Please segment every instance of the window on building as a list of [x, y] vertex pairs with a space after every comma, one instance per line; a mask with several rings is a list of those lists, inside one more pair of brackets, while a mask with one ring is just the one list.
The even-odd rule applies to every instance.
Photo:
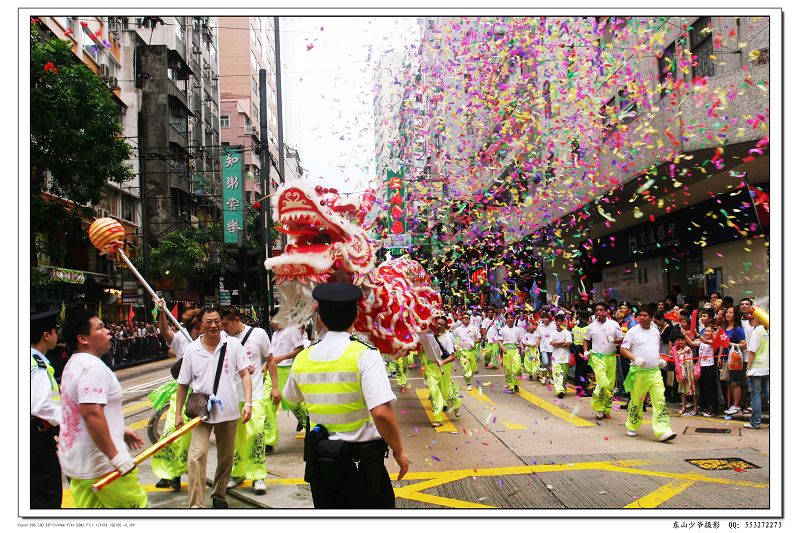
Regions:
[[135, 213], [135, 206], [134, 199], [127, 195], [122, 195], [121, 200], [122, 211], [121, 214], [121, 218], [132, 223], [136, 224]]
[[254, 75], [252, 78], [252, 90], [255, 95], [257, 95], [259, 94], [258, 87], [258, 82], [256, 77]]
[[661, 91], [660, 93], [662, 97], [666, 94], [670, 93], [672, 91], [668, 87], [671, 83], [675, 81], [677, 70], [677, 66], [675, 58], [675, 42], [662, 51], [661, 55], [657, 57], [658, 63], [659, 79], [659, 83], [661, 86]]
[[692, 53], [697, 58], [693, 64], [693, 77], [710, 77], [714, 76], [714, 64], [711, 58], [714, 51], [713, 46], [711, 20], [710, 17], [701, 17], [693, 23], [689, 32], [690, 45]]
[[87, 27], [83, 27], [82, 36], [82, 45], [85, 54], [89, 55], [98, 64], [102, 63], [101, 56], [105, 49], [104, 45], [100, 44], [95, 40]]
[[[65, 30], [74, 30], [74, 17], [53, 17], [60, 26]], [[70, 37], [74, 38], [73, 33]]]
[[258, 61], [257, 57], [253, 51], [251, 51], [250, 62], [251, 60], [251, 67], [253, 71], [258, 71]]
[[227, 115], [222, 115], [220, 118], [220, 124], [221, 128], [229, 128], [230, 126], [230, 117]]
[[176, 38], [179, 45], [183, 45], [185, 41], [185, 30], [183, 22], [181, 17], [176, 17], [174, 26]]

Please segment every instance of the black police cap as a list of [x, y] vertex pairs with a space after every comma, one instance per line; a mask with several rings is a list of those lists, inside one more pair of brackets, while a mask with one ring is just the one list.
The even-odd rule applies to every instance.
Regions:
[[358, 302], [363, 296], [362, 290], [354, 284], [341, 282], [332, 282], [323, 284], [314, 288], [312, 295], [314, 299], [321, 303], [328, 304], [348, 304]]
[[48, 311], [31, 314], [31, 327], [45, 329], [55, 327], [58, 325], [59, 314], [59, 310], [51, 310], [53, 311]]

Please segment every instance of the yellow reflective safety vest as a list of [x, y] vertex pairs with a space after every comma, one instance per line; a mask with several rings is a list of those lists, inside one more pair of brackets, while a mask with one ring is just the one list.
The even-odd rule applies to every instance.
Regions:
[[55, 401], [60, 401], [59, 387], [54, 377], [54, 368], [50, 365], [44, 362], [44, 360], [36, 358], [32, 352], [31, 357], [31, 375], [38, 368], [46, 369], [51, 385], [51, 398]]
[[573, 339], [573, 344], [582, 347], [588, 326], [589, 325], [581, 327], [576, 324], [571, 331]]
[[312, 346], [302, 351], [295, 357], [292, 367], [292, 373], [307, 405], [311, 423], [324, 425], [330, 432], [344, 432], [355, 431], [371, 421], [371, 416], [363, 397], [357, 359], [369, 347], [358, 341], [351, 341], [338, 359], [327, 361], [313, 361], [310, 356], [316, 346]]

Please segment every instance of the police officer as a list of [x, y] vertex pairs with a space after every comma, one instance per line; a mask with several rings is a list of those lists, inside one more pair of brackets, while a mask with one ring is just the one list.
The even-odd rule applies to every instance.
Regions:
[[350, 283], [333, 282], [317, 286], [312, 294], [318, 303], [319, 318], [329, 330], [322, 340], [301, 351], [296, 357], [282, 395], [293, 402], [306, 401], [313, 430], [307, 431], [304, 458], [306, 462], [305, 480], [310, 483], [315, 508], [395, 508], [393, 489], [384, 462], [389, 446], [400, 469], [397, 480], [402, 479], [408, 470], [409, 459], [403, 448], [398, 425], [390, 401], [397, 399], [392, 392], [379, 351], [353, 337], [353, 325], [357, 312], [357, 303], [363, 296], [361, 289]]
[[52, 311], [31, 315], [31, 460], [30, 483], [30, 509], [47, 509], [60, 508], [62, 501], [62, 481], [60, 464], [58, 459], [56, 438], [62, 417], [58, 384], [54, 377], [54, 369], [44, 354], [56, 346], [58, 335], [58, 311]]

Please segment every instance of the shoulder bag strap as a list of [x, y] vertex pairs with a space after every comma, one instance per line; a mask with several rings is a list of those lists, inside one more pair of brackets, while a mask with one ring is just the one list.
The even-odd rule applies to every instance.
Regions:
[[242, 346], [244, 346], [246, 343], [250, 335], [254, 330], [256, 328], [252, 327], [251, 327], [245, 335], [241, 341]]
[[213, 389], [212, 393], [216, 396], [216, 394], [218, 387], [226, 351], [227, 343], [224, 343], [222, 346], [219, 359], [214, 381]]

